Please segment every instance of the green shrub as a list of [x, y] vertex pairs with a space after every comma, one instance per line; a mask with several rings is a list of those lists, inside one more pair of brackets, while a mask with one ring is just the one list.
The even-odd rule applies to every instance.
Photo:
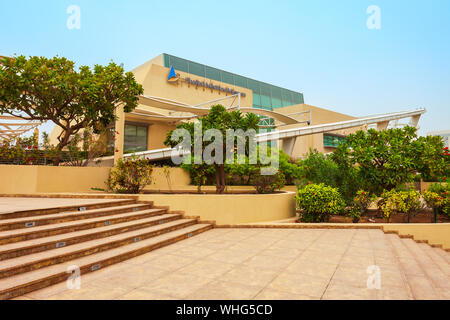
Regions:
[[280, 149], [279, 154], [279, 165], [280, 171], [284, 174], [286, 181], [286, 185], [295, 185], [299, 184], [304, 176], [303, 168], [293, 159], [288, 156], [284, 151]]
[[311, 184], [299, 189], [296, 198], [297, 205], [303, 212], [300, 219], [305, 222], [329, 222], [331, 215], [336, 215], [341, 213], [345, 207], [345, 203], [341, 195], [337, 189], [323, 184]]
[[258, 172], [252, 176], [251, 182], [254, 187], [259, 194], [265, 194], [272, 193], [283, 188], [285, 184], [285, 178], [284, 174], [279, 171], [275, 172], [275, 170], [272, 174], [266, 175], [262, 175], [258, 169]]
[[368, 192], [363, 190], [358, 190], [355, 197], [353, 199], [353, 204], [359, 211], [360, 216], [363, 216], [367, 214], [367, 212], [368, 208], [373, 201], [375, 201], [376, 197]]
[[355, 206], [353, 206], [349, 208], [347, 212], [347, 216], [351, 218], [353, 223], [358, 223], [360, 221], [361, 217], [361, 213], [359, 209]]
[[431, 184], [427, 191], [425, 191], [423, 195], [424, 199], [430, 207], [434, 207], [438, 208], [439, 212], [449, 217], [450, 217], [450, 185], [447, 181], [446, 183], [435, 183]]
[[215, 169], [214, 165], [209, 165], [204, 162], [200, 164], [195, 164], [195, 160], [194, 156], [191, 156], [191, 164], [183, 163], [180, 167], [189, 172], [191, 180], [191, 184], [197, 185], [197, 190], [200, 194], [202, 186], [209, 184], [213, 184], [213, 180], [215, 177]]
[[310, 150], [310, 152], [306, 158], [300, 162], [301, 168], [303, 172], [304, 180], [317, 184], [323, 183], [334, 188], [338, 188], [339, 191], [347, 205], [351, 205], [356, 192], [360, 189], [366, 189], [365, 182], [360, 173], [359, 168], [348, 163], [347, 159], [341, 157], [337, 154], [325, 155], [314, 150], [315, 151]]
[[410, 222], [411, 218], [416, 212], [422, 208], [420, 200], [420, 193], [417, 191], [412, 189], [404, 191], [400, 191], [393, 189], [390, 191], [385, 191], [382, 195], [382, 199], [379, 204], [379, 209], [383, 212], [383, 216], [387, 222], [391, 221], [393, 215], [399, 213], [407, 215], [407, 221]]
[[109, 191], [120, 193], [127, 193], [136, 194], [141, 192], [146, 186], [152, 182], [152, 177], [153, 167], [148, 160], [133, 158], [130, 160], [125, 160], [119, 159], [118, 163], [111, 169], [109, 177], [106, 183]]

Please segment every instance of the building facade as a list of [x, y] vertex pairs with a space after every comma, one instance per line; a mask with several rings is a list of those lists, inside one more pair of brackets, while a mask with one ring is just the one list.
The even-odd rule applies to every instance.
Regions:
[[[209, 107], [219, 103], [230, 109], [240, 108], [241, 112], [253, 112], [261, 117], [261, 127], [267, 130], [280, 130], [357, 119], [354, 117], [304, 103], [304, 97], [302, 93], [280, 87], [167, 54], [162, 54], [132, 70], [136, 79], [144, 87], [144, 94], [141, 98], [139, 106], [132, 113], [117, 112], [118, 119], [111, 131], [119, 132], [115, 142], [111, 142], [110, 148], [114, 149], [116, 158], [126, 153], [166, 148], [163, 142], [167, 133], [183, 121], [195, 121], [196, 117], [206, 114]], [[333, 151], [346, 135], [361, 128], [352, 128], [325, 133], [313, 134], [297, 138], [291, 155], [295, 158], [303, 157], [311, 148], [325, 153]], [[59, 133], [57, 128], [51, 133], [51, 139], [55, 139]]]

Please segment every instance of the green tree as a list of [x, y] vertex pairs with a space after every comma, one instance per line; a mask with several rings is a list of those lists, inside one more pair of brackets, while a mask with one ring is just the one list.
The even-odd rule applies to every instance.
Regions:
[[[187, 123], [183, 123], [177, 126], [176, 129], [184, 129], [188, 131], [191, 137], [191, 154], [194, 154], [194, 149], [195, 139], [201, 139], [201, 152], [203, 153], [206, 147], [213, 142], [203, 140], [206, 130], [214, 129], [219, 130], [222, 136], [222, 141], [217, 142], [221, 142], [224, 158], [227, 152], [226, 134], [227, 130], [231, 129], [236, 130], [241, 129], [245, 131], [252, 129], [256, 131], [258, 129], [259, 117], [251, 113], [247, 113], [244, 117], [240, 111], [234, 111], [228, 112], [224, 106], [219, 105], [212, 106], [208, 115], [198, 119], [201, 124], [201, 137], [195, 134], [195, 125], [193, 122]], [[224, 193], [226, 185], [225, 160], [226, 159], [222, 159], [221, 163], [214, 163], [216, 180], [216, 193], [220, 194]], [[173, 148], [180, 143], [182, 139], [173, 139], [172, 136], [173, 130], [168, 132], [164, 144]], [[238, 139], [236, 138], [232, 146], [233, 150], [229, 150], [236, 156]], [[249, 150], [249, 140], [246, 143], [246, 154]]]
[[347, 161], [348, 159], [337, 154], [325, 155], [315, 150], [310, 150], [308, 156], [303, 160], [299, 161], [304, 176], [303, 183], [310, 182], [318, 184], [323, 183], [334, 188], [338, 188], [347, 205], [351, 204], [356, 193], [360, 189], [365, 188], [365, 183], [361, 176], [359, 168], [356, 167]]
[[332, 159], [346, 167], [356, 166], [362, 177], [367, 183], [367, 190], [378, 195], [385, 190], [390, 190], [405, 183], [413, 181], [415, 175], [420, 174], [424, 176], [435, 176], [439, 177], [448, 174], [450, 167], [450, 159], [444, 152], [442, 139], [433, 137], [417, 137], [416, 128], [407, 126], [399, 129], [391, 129], [379, 131], [370, 128], [367, 132], [361, 130], [347, 136], [345, 142], [341, 143], [332, 155]]
[[[95, 65], [93, 69], [87, 66], [81, 66], [77, 72], [74, 62], [62, 57], [47, 58], [18, 56], [14, 58], [1, 58], [0, 63], [0, 113], [9, 114], [27, 120], [51, 121], [62, 129], [56, 148], [59, 152], [70, 143], [71, 137], [83, 129], [91, 129], [95, 131], [101, 127], [105, 127], [115, 120], [115, 109], [122, 104], [125, 112], [130, 112], [137, 106], [139, 95], [143, 93], [143, 87], [135, 81], [134, 75], [130, 72], [124, 73], [123, 68], [112, 62], [108, 66]], [[59, 164], [59, 157], [55, 157], [54, 165]]]

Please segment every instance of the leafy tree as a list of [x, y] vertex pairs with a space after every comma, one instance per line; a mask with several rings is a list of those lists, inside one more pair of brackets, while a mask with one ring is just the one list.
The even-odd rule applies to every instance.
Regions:
[[[125, 112], [130, 112], [137, 106], [139, 95], [143, 93], [142, 86], [135, 81], [134, 76], [131, 72], [124, 73], [123, 68], [112, 62], [108, 66], [95, 65], [93, 69], [87, 66], [82, 66], [76, 72], [74, 62], [62, 57], [47, 58], [43, 57], [29, 57], [20, 56], [13, 58], [0, 58], [0, 113], [9, 114], [27, 120], [51, 121], [63, 130], [58, 137], [57, 151], [61, 152], [70, 142], [73, 135], [86, 128], [97, 131], [99, 127], [105, 127], [115, 120], [115, 110], [118, 105], [123, 105]], [[55, 157], [54, 165], [59, 164], [59, 157]]]
[[298, 190], [296, 197], [296, 201], [298, 208], [302, 210], [301, 219], [304, 222], [328, 222], [332, 215], [341, 214], [345, 207], [345, 203], [340, 194], [337, 188], [333, 188], [322, 183], [323, 184], [310, 184]]
[[367, 190], [379, 195], [385, 190], [390, 190], [402, 184], [413, 181], [415, 175], [419, 173], [426, 177], [446, 175], [450, 169], [450, 159], [444, 152], [442, 139], [438, 137], [417, 137], [416, 128], [408, 126], [400, 129], [391, 129], [380, 131], [372, 129], [365, 131], [359, 131], [346, 137], [345, 142], [341, 143], [332, 155], [332, 159], [343, 167], [357, 166], [362, 177], [367, 183]]
[[347, 205], [352, 204], [353, 198], [358, 190], [365, 188], [365, 182], [360, 173], [360, 170], [347, 161], [347, 158], [341, 157], [335, 154], [329, 155], [325, 155], [315, 150], [311, 150], [307, 157], [299, 162], [302, 169], [305, 181], [318, 184], [323, 183], [334, 188], [338, 188]]
[[[247, 113], [244, 117], [240, 111], [235, 111], [227, 112], [226, 108], [219, 104], [212, 106], [208, 115], [198, 119], [202, 126], [201, 138], [200, 136], [194, 134], [195, 130], [195, 125], [193, 122], [187, 123], [183, 123], [177, 126], [176, 129], [185, 129], [190, 133], [191, 139], [191, 154], [194, 154], [194, 149], [195, 139], [202, 138], [201, 148], [202, 154], [207, 146], [213, 142], [203, 140], [206, 130], [213, 129], [219, 130], [222, 135], [222, 141], [217, 141], [222, 143], [222, 151], [225, 158], [227, 150], [226, 137], [226, 131], [230, 129], [236, 130], [241, 129], [245, 131], [252, 129], [256, 131], [258, 129], [259, 117], [251, 113]], [[216, 179], [216, 193], [220, 194], [224, 193], [226, 184], [225, 159], [222, 159], [221, 163], [214, 163]], [[168, 132], [165, 142], [164, 142], [167, 146], [174, 147], [180, 143], [182, 139], [173, 139], [172, 136], [173, 130]], [[236, 155], [237, 144], [238, 142], [236, 137], [231, 152]], [[248, 147], [249, 143], [247, 141], [246, 146], [246, 152], [249, 152]]]
[[132, 157], [131, 160], [127, 160], [119, 159], [118, 163], [111, 169], [108, 179], [105, 183], [106, 183], [109, 192], [135, 194], [141, 193], [146, 186], [152, 183], [153, 179], [152, 175], [153, 169], [153, 165], [147, 160], [136, 157]]

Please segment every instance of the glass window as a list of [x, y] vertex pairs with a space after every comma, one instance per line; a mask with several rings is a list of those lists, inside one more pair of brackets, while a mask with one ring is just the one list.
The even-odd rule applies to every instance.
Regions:
[[257, 106], [261, 105], [261, 96], [259, 94], [255, 93], [253, 93], [253, 104], [255, 105], [259, 105]]
[[341, 142], [345, 141], [345, 137], [330, 135], [324, 134], [323, 137], [323, 143], [324, 147], [328, 147], [337, 148]]
[[259, 81], [251, 80], [253, 79], [248, 79], [248, 88], [254, 91], [255, 92], [259, 93], [260, 91], [260, 86], [258, 82]]
[[283, 105], [282, 106], [282, 101], [280, 99], [272, 97], [272, 107], [273, 109], [282, 107]]
[[303, 98], [301, 94], [299, 93], [293, 92], [292, 94], [293, 98], [293, 102], [296, 104], [302, 104], [303, 102]]
[[189, 73], [193, 74], [198, 76], [205, 77], [205, 69], [204, 65], [199, 64], [194, 62], [189, 62]]
[[265, 109], [269, 108], [269, 110], [271, 109], [272, 105], [270, 96], [262, 95], [261, 96], [261, 104]]
[[247, 88], [248, 88], [247, 81], [247, 79], [241, 76], [237, 76], [235, 75], [234, 77], [235, 85], [240, 87]]
[[147, 150], [148, 131], [148, 127], [144, 125], [126, 124], [125, 123], [124, 146], [124, 152], [128, 153], [132, 152], [136, 152], [143, 151]]
[[233, 85], [234, 85], [234, 81], [233, 74], [226, 72], [222, 72], [222, 82], [227, 83]]
[[188, 64], [186, 60], [179, 58], [171, 56], [169, 60], [170, 64], [171, 65], [173, 66], [175, 70], [183, 71], [184, 72], [188, 72]]
[[271, 90], [271, 94], [272, 98], [276, 98], [280, 100], [282, 99], [281, 90], [281, 88], [276, 87], [272, 87]]
[[265, 95], [270, 97], [271, 95], [271, 90], [270, 85], [269, 85], [262, 83], [260, 85], [261, 90], [261, 94], [264, 95]]
[[218, 81], [221, 81], [221, 75], [219, 70], [217, 69], [206, 66], [205, 69], [205, 74], [206, 78]]

